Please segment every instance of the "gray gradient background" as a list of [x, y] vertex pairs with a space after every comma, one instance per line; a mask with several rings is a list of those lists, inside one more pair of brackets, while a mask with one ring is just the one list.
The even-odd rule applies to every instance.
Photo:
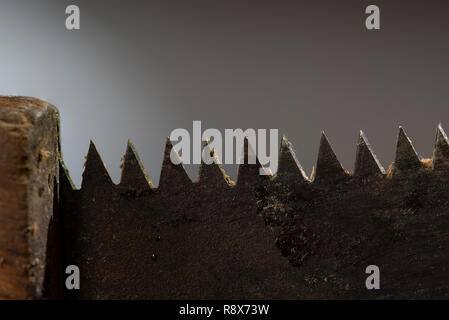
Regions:
[[[363, 128], [384, 167], [393, 161], [398, 126], [403, 125], [421, 156], [431, 156], [436, 125], [441, 121], [449, 131], [449, 7], [444, 1], [147, 1], [62, 1], [0, 0], [0, 93], [40, 97], [59, 107], [61, 113], [63, 154], [75, 184], [80, 185], [83, 162], [91, 137], [96, 144], [115, 182], [120, 180], [120, 161], [128, 138], [132, 139], [153, 182], [158, 183], [165, 139], [174, 128], [183, 127], [191, 130], [192, 120], [203, 120], [203, 128], [279, 128], [294, 144], [300, 161], [308, 173], [315, 162], [321, 129], [326, 132], [336, 152], [346, 169], [352, 171], [358, 130]], [[369, 4], [378, 4], [381, 10], [381, 31], [366, 31], [364, 8]], [[81, 31], [65, 30], [65, 7], [75, 3], [81, 8]], [[229, 168], [231, 177], [235, 178], [235, 167]], [[194, 177], [196, 169], [191, 167], [188, 172]]]

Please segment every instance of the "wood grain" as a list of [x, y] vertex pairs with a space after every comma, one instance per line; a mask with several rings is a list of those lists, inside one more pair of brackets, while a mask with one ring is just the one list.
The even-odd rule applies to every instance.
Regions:
[[0, 96], [0, 254], [0, 299], [21, 299], [42, 298], [44, 294], [43, 290], [45, 274], [48, 228], [54, 210], [55, 182], [58, 178], [59, 134], [59, 118], [57, 109], [46, 102], [33, 98]]

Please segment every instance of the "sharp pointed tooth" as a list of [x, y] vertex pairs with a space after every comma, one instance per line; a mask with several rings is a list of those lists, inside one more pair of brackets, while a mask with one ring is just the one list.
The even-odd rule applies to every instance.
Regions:
[[[188, 176], [184, 168], [178, 153], [174, 148], [169, 138], [167, 138], [166, 147], [165, 146], [164, 157], [161, 172], [159, 185], [159, 189], [163, 190], [167, 190], [169, 192], [175, 192], [182, 189], [190, 188], [192, 182]], [[174, 164], [171, 160], [170, 155], [173, 149], [173, 156], [178, 158], [179, 164]]]
[[398, 136], [396, 154], [394, 165], [393, 175], [404, 172], [412, 170], [419, 171], [423, 169], [421, 162], [410, 140], [404, 131], [402, 127], [400, 127]]
[[65, 190], [69, 190], [71, 191], [76, 190], [76, 188], [70, 176], [67, 168], [64, 162], [60, 158], [59, 163], [59, 184], [61, 189]]
[[207, 164], [202, 161], [198, 174], [197, 181], [201, 186], [205, 186], [209, 188], [223, 188], [227, 186], [234, 185], [234, 182], [230, 180], [229, 176], [227, 175], [222, 167], [215, 150], [211, 149], [209, 141], [205, 141], [203, 148], [203, 152], [209, 152], [210, 155], [214, 157], [215, 161], [213, 162], [215, 163]]
[[437, 171], [444, 170], [449, 170], [449, 142], [447, 136], [442, 127], [439, 123], [437, 130], [433, 155], [433, 170]]
[[124, 158], [123, 167], [121, 176], [120, 187], [130, 191], [134, 191], [140, 193], [147, 193], [152, 191], [154, 187], [145, 170], [136, 151], [134, 146], [130, 140], [129, 140]]
[[86, 162], [85, 169], [83, 173], [83, 177], [81, 189], [85, 189], [86, 187], [97, 186], [102, 186], [113, 185], [112, 181], [97, 150], [93, 142], [91, 140], [90, 144]]
[[[238, 169], [237, 182], [237, 186], [255, 186], [260, 182], [268, 179], [272, 175], [270, 170], [263, 168], [267, 173], [267, 175], [261, 175], [259, 171], [262, 167], [255, 154], [254, 150], [245, 137], [244, 141], [244, 145], [242, 155]], [[252, 163], [248, 163], [248, 160], [253, 157], [256, 160], [254, 164]]]
[[297, 159], [292, 145], [284, 135], [281, 142], [277, 178], [288, 181], [299, 183], [303, 183], [309, 181], [301, 165]]
[[323, 131], [321, 138], [318, 156], [315, 170], [314, 181], [318, 183], [323, 182], [329, 181], [331, 182], [346, 178], [347, 174], [346, 173], [331, 147], [326, 136]]
[[362, 131], [360, 131], [359, 139], [357, 145], [356, 159], [354, 172], [354, 176], [362, 177], [375, 176], [381, 175], [385, 174], [385, 170], [378, 160], [376, 156], [372, 150], [370, 145], [366, 137]]

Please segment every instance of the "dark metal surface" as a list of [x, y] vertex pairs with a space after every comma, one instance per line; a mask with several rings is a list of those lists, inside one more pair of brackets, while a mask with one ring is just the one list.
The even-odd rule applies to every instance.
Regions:
[[161, 176], [160, 189], [140, 192], [147, 188], [148, 182], [142, 183], [145, 175], [142, 170], [136, 170], [140, 165], [131, 145], [128, 146], [121, 183], [117, 186], [112, 184], [92, 143], [90, 148], [81, 190], [73, 190], [66, 174], [62, 171], [61, 188], [65, 243], [65, 264], [79, 265], [81, 272], [81, 290], [67, 292], [68, 298], [101, 299], [115, 298], [188, 299], [255, 298], [287, 298], [301, 297], [297, 288], [298, 272], [281, 254], [275, 246], [273, 236], [266, 227], [262, 217], [257, 215], [253, 188], [260, 180], [269, 178], [259, 176], [257, 165], [242, 165], [239, 170], [239, 182], [233, 187], [218, 165], [201, 165], [198, 183], [192, 183], [181, 166], [174, 166], [169, 159], [171, 145], [168, 141]]
[[[155, 189], [150, 182], [131, 143], [127, 147], [120, 185], [113, 185], [94, 145], [90, 146], [81, 190], [74, 190], [66, 171], [62, 166], [60, 188], [64, 243], [64, 265], [77, 264], [81, 271], [81, 290], [66, 291], [66, 298], [79, 299], [137, 298], [142, 299], [212, 299], [385, 298], [447, 298], [449, 294], [449, 215], [449, 175], [449, 144], [440, 126], [437, 135], [433, 160], [420, 160], [404, 131], [400, 128], [395, 162], [386, 173], [376, 158], [365, 136], [361, 133], [358, 144], [354, 174], [348, 173], [342, 167], [323, 133], [314, 177], [307, 179], [289, 143], [284, 137], [282, 141], [277, 177], [260, 176], [258, 165], [240, 164], [237, 184], [231, 182], [219, 165], [202, 165], [197, 182], [191, 182], [181, 165], [175, 166], [170, 161], [171, 144], [167, 141], [159, 188]], [[381, 274], [381, 290], [367, 290], [365, 286], [365, 267], [373, 264], [379, 266]]]
[[[311, 298], [398, 298], [413, 299], [449, 297], [449, 253], [448, 162], [448, 142], [440, 126], [437, 132], [434, 159], [419, 159], [410, 141], [401, 128], [399, 134], [395, 162], [385, 175], [362, 132], [359, 140], [354, 174], [346, 173], [343, 179], [341, 167], [335, 165], [336, 158], [323, 135], [319, 155], [327, 164], [326, 179], [299, 184], [289, 179], [273, 179], [266, 188], [258, 192], [258, 208], [268, 225], [274, 232], [277, 246], [288, 260], [300, 270], [301, 283], [297, 285]], [[369, 265], [376, 265], [380, 268], [381, 290], [367, 290], [365, 286], [365, 268]], [[290, 152], [288, 142], [283, 140], [280, 157], [294, 162], [294, 157]], [[320, 166], [323, 162], [318, 161], [317, 178], [320, 173]]]

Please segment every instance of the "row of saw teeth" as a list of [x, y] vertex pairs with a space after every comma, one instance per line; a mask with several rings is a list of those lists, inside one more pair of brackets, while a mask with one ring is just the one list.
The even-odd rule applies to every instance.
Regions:
[[[432, 159], [424, 160], [420, 159], [404, 130], [400, 126], [397, 142], [395, 161], [386, 172], [374, 153], [364, 133], [360, 131], [357, 148], [354, 172], [345, 171], [330, 145], [326, 135], [322, 133], [316, 165], [312, 171], [311, 178], [307, 177], [295, 154], [292, 144], [283, 136], [280, 148], [278, 170], [277, 174], [269, 176], [270, 179], [293, 179], [297, 182], [312, 183], [318, 183], [328, 181], [336, 181], [350, 176], [367, 178], [372, 177], [379, 177], [390, 178], [403, 172], [418, 172], [428, 170], [436, 171], [449, 170], [449, 141], [440, 124], [437, 129], [434, 149]], [[222, 177], [224, 182], [231, 187], [239, 184], [239, 180], [235, 183], [229, 179], [220, 164], [201, 165], [197, 180], [193, 183], [188, 176], [182, 164], [174, 165], [169, 158], [172, 147], [171, 142], [167, 139], [161, 173], [159, 188], [165, 184], [170, 185], [170, 181], [175, 177], [177, 182], [182, 184], [201, 183], [206, 183], [211, 174]], [[147, 174], [131, 141], [128, 141], [127, 147], [122, 168], [121, 180], [119, 186], [134, 186], [139, 185], [152, 191], [156, 189]], [[91, 141], [85, 165], [81, 190], [92, 184], [104, 183], [114, 185], [93, 142]], [[248, 173], [258, 176], [258, 165], [244, 165], [239, 165], [238, 176], [246, 179]], [[75, 189], [67, 170], [61, 160], [62, 178], [67, 180], [72, 189]], [[245, 139], [244, 151], [246, 156], [248, 151], [248, 143]]]

